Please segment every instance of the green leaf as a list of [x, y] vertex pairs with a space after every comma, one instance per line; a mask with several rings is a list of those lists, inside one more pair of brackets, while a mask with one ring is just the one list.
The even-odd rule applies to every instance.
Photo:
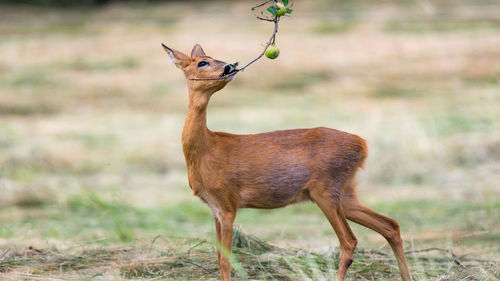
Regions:
[[256, 9], [253, 7], [250, 9], [253, 11]]
[[282, 0], [283, 4], [286, 6], [288, 6], [288, 2], [290, 1], [287, 0]]
[[267, 10], [275, 17], [276, 15], [276, 11], [277, 13], [276, 7], [272, 6], [268, 7]]
[[286, 13], [292, 14], [291, 13], [294, 11], [292, 9], [287, 8], [285, 12]]

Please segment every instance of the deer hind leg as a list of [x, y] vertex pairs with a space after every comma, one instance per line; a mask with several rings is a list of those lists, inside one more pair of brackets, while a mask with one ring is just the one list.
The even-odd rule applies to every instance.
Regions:
[[310, 194], [311, 199], [317, 204], [329, 221], [333, 228], [339, 240], [341, 249], [340, 261], [336, 279], [338, 281], [344, 280], [348, 268], [351, 264], [353, 260], [353, 253], [357, 244], [357, 240], [348, 223], [344, 214], [340, 200], [340, 198], [336, 198], [330, 195], [328, 191], [324, 191]]
[[354, 188], [354, 185], [350, 185], [342, 197], [342, 205], [347, 219], [371, 229], [379, 233], [387, 240], [391, 247], [396, 258], [402, 280], [407, 281], [411, 281], [412, 279], [408, 267], [402, 244], [402, 241], [398, 222], [393, 219], [382, 215], [361, 204], [357, 198]]

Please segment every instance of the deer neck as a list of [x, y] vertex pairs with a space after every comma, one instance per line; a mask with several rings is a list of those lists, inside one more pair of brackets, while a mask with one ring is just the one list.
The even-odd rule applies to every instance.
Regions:
[[207, 139], [209, 135], [209, 131], [206, 125], [206, 111], [209, 99], [209, 95], [204, 94], [190, 89], [189, 96], [189, 104], [182, 134], [182, 144], [187, 166], [190, 168], [198, 164], [198, 159], [207, 151]]

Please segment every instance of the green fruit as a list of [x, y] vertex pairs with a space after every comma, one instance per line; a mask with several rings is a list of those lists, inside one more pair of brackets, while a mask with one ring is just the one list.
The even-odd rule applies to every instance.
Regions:
[[278, 3], [280, 2], [276, 3], [276, 16], [279, 17], [285, 15], [286, 11], [285, 5], [282, 3]]
[[269, 45], [265, 52], [266, 57], [270, 59], [274, 59], [278, 57], [280, 52], [278, 48], [274, 45]]

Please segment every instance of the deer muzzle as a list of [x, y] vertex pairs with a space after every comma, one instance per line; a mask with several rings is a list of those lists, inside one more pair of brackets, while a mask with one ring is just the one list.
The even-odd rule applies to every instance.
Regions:
[[222, 74], [220, 75], [222, 76], [226, 76], [235, 72], [236, 70], [237, 72], [236, 66], [232, 64], [227, 64], [224, 68], [224, 70]]

